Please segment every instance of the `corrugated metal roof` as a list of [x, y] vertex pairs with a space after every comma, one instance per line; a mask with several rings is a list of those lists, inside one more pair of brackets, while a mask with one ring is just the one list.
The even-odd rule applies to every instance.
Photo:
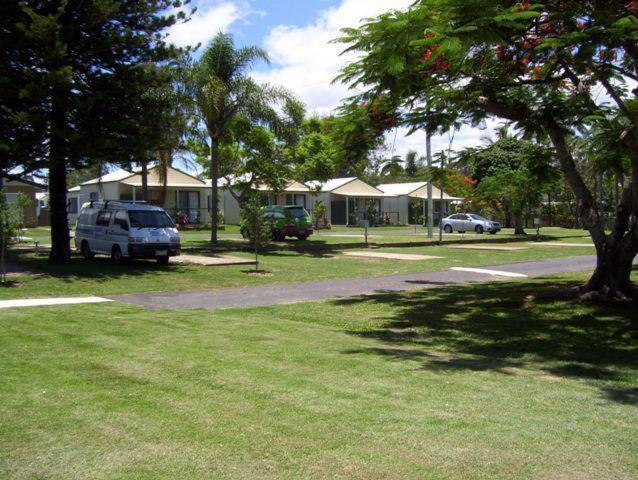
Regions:
[[427, 182], [407, 182], [405, 183], [383, 184], [378, 186], [377, 188], [385, 193], [395, 195], [408, 195], [413, 192], [425, 186], [427, 186]]
[[[412, 198], [427, 199], [427, 188], [428, 182], [407, 182], [403, 183], [387, 184], [379, 185], [378, 188], [386, 193], [400, 196], [407, 195]], [[441, 191], [436, 186], [432, 185], [432, 196], [434, 200], [441, 199]], [[453, 197], [444, 192], [443, 193], [443, 200], [464, 200], [461, 198]]]
[[102, 176], [82, 183], [81, 185], [86, 185], [102, 183], [115, 182], [119, 181], [132, 176], [136, 173], [129, 172], [122, 169], [119, 169], [115, 171]]
[[344, 178], [337, 178], [328, 180], [325, 182], [315, 180], [306, 182], [306, 183], [310, 188], [315, 189], [319, 187], [322, 192], [330, 192], [346, 184], [356, 180], [356, 177], [346, 177]]

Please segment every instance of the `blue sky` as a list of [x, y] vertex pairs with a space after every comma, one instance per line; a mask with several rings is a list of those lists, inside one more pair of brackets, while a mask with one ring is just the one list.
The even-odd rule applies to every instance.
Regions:
[[[341, 47], [329, 43], [339, 35], [340, 28], [357, 26], [362, 18], [375, 16], [392, 8], [406, 8], [413, 0], [193, 0], [192, 5], [198, 6], [198, 10], [190, 22], [172, 28], [168, 39], [181, 46], [205, 43], [221, 30], [233, 33], [238, 44], [258, 45], [267, 51], [272, 61], [271, 65], [261, 64], [252, 75], [258, 80], [285, 86], [305, 102], [309, 112], [324, 115], [328, 114], [345, 98], [353, 93], [343, 85], [332, 85], [331, 81], [349, 59], [339, 55]], [[403, 154], [412, 148], [424, 154], [424, 135], [416, 134], [407, 138], [405, 129], [388, 133], [387, 144], [397, 154]], [[494, 124], [490, 123], [485, 130], [465, 128], [455, 134], [453, 147], [457, 149], [480, 144], [480, 137], [490, 133]], [[433, 151], [448, 149], [450, 139], [446, 135], [433, 139]]]

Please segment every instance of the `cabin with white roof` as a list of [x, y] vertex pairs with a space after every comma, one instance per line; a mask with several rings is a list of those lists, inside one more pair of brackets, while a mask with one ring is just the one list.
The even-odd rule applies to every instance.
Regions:
[[[384, 209], [398, 212], [398, 223], [405, 225], [423, 225], [427, 218], [427, 188], [428, 182], [410, 182], [406, 183], [381, 184], [377, 188], [389, 196], [384, 199]], [[435, 223], [446, 216], [450, 209], [452, 203], [461, 201], [464, 199], [451, 196], [432, 185], [432, 197], [434, 201], [434, 219]]]
[[[262, 205], [299, 205], [310, 210], [310, 188], [306, 185], [298, 181], [290, 180], [286, 185], [282, 192], [275, 194], [270, 188], [265, 185], [258, 186], [256, 190], [260, 193]], [[228, 224], [239, 224], [241, 220], [241, 209], [239, 203], [231, 191], [235, 185], [238, 185], [244, 179], [235, 179], [231, 178], [229, 182], [225, 177], [218, 181], [220, 204], [220, 209], [223, 213], [224, 217], [224, 222]], [[212, 182], [207, 180], [208, 186]], [[234, 194], [238, 193], [235, 188]]]
[[[202, 224], [210, 222], [210, 186], [206, 182], [173, 167], [167, 168], [166, 181], [166, 189], [158, 166], [149, 166], [147, 175], [148, 191], [147, 203], [164, 207], [174, 219], [188, 219], [189, 224]], [[115, 200], [138, 201], [143, 200], [142, 189], [142, 176], [139, 168], [131, 172], [121, 169], [83, 183], [70, 189], [67, 194], [69, 222], [74, 224], [81, 207], [85, 202], [93, 200]]]
[[369, 206], [374, 205], [378, 218], [382, 220], [386, 217], [390, 223], [397, 223], [399, 212], [385, 209], [384, 200], [394, 196], [391, 194], [387, 194], [379, 189], [372, 186], [355, 177], [331, 179], [325, 182], [314, 181], [306, 182], [311, 190], [312, 209], [317, 201], [322, 201], [326, 208], [326, 216], [332, 225], [357, 225], [364, 220]]

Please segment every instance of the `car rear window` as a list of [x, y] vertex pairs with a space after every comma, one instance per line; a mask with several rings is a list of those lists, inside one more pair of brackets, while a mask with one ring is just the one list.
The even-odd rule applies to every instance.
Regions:
[[296, 218], [301, 218], [307, 216], [307, 214], [306, 210], [302, 207], [294, 207], [292, 208], [287, 208], [287, 210], [290, 214], [291, 215]]

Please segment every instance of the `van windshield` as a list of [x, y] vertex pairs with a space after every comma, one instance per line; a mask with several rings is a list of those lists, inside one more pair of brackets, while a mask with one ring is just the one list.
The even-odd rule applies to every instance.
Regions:
[[170, 228], [175, 226], [170, 217], [164, 211], [129, 211], [129, 219], [131, 227], [136, 228]]

